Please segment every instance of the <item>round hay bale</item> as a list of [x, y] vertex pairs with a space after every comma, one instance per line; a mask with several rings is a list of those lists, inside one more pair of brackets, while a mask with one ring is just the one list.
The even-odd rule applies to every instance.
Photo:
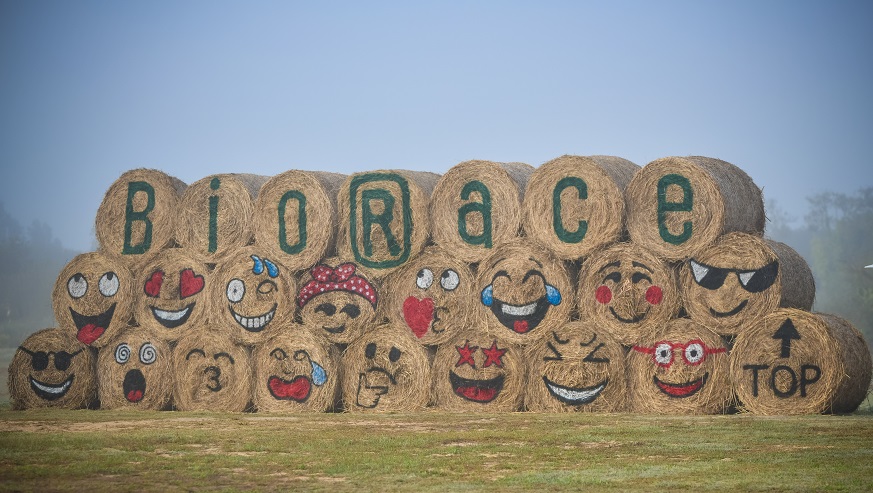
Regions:
[[262, 186], [255, 204], [255, 244], [269, 255], [293, 270], [297, 271], [309, 268], [321, 259], [335, 254], [337, 219], [336, 197], [343, 182], [347, 179], [346, 175], [326, 172], [292, 170], [273, 176]]
[[291, 323], [294, 315], [294, 296], [297, 284], [293, 273], [282, 264], [267, 257], [255, 245], [238, 249], [231, 254], [226, 255], [209, 276], [210, 283], [207, 287], [209, 314], [209, 323], [232, 327], [232, 338], [242, 344], [253, 345], [268, 339], [278, 331], [277, 327], [286, 322]]
[[174, 387], [172, 353], [169, 343], [155, 331], [145, 327], [127, 326], [114, 336], [109, 343], [98, 351], [97, 369], [98, 395], [102, 409], [141, 410], [158, 410], [169, 409]]
[[744, 326], [736, 338], [730, 359], [730, 374], [743, 410], [757, 414], [770, 415], [833, 413], [848, 413], [854, 411], [866, 397], [869, 387], [873, 365], [868, 347], [859, 331], [845, 320], [835, 316], [788, 308], [780, 308]]
[[338, 371], [339, 351], [319, 334], [302, 325], [296, 324], [287, 326], [279, 333], [267, 341], [256, 346], [253, 352], [254, 368], [254, 402], [256, 410], [266, 412], [323, 412], [332, 410], [339, 400], [339, 378]]
[[762, 193], [745, 171], [732, 164], [713, 158], [693, 156], [661, 158], [648, 164], [635, 174], [626, 191], [627, 227], [631, 239], [636, 243], [644, 246], [660, 257], [672, 261], [683, 260], [694, 255], [702, 248], [712, 243], [722, 234], [734, 231], [745, 232], [762, 236], [765, 220]]
[[242, 412], [248, 408], [252, 398], [252, 376], [254, 372], [248, 349], [244, 346], [234, 342], [227, 328], [204, 323], [190, 328], [179, 339], [173, 349], [173, 370], [174, 377], [173, 400], [175, 408], [182, 411]]
[[680, 271], [680, 282], [683, 304], [690, 317], [723, 335], [736, 335], [742, 326], [780, 307], [787, 307], [810, 310], [814, 299], [815, 287], [813, 275], [806, 261], [789, 246], [745, 233], [734, 232], [723, 235], [714, 243], [704, 248], [682, 264]]
[[568, 322], [572, 308], [572, 286], [567, 270], [562, 262], [554, 258], [547, 252], [534, 245], [526, 238], [520, 238], [494, 249], [491, 255], [480, 263], [477, 278], [477, 300], [474, 304], [485, 319], [488, 330], [507, 342], [524, 345], [536, 334], [549, 331], [556, 326]]
[[80, 342], [68, 331], [57, 328], [47, 328], [32, 334], [19, 346], [13, 357], [8, 369], [8, 386], [12, 409], [17, 410], [49, 407], [69, 409], [85, 408], [94, 404], [97, 396], [96, 359], [92, 350]]
[[441, 176], [433, 191], [430, 202], [431, 235], [435, 243], [452, 252], [458, 259], [472, 263], [479, 262], [490, 253], [491, 249], [515, 238], [519, 234], [521, 222], [521, 201], [527, 181], [534, 171], [532, 166], [522, 163], [499, 163], [477, 160], [458, 163]]
[[675, 269], [642, 247], [631, 242], [621, 242], [594, 253], [584, 261], [578, 280], [577, 303], [580, 318], [594, 322], [610, 332], [622, 344], [629, 345], [638, 341], [640, 336], [655, 327], [662, 326], [678, 314], [680, 307], [680, 297]]
[[303, 324], [324, 336], [329, 342], [337, 344], [347, 344], [362, 334], [376, 319], [381, 289], [372, 280], [372, 272], [354, 263], [337, 258], [323, 260], [300, 279], [300, 288], [296, 300], [300, 318]]
[[59, 328], [70, 332], [82, 343], [98, 348], [102, 347], [114, 334], [129, 323], [132, 315], [135, 298], [134, 277], [119, 257], [106, 255], [99, 252], [88, 252], [76, 256], [62, 269], [57, 278], [52, 292], [52, 306]]
[[139, 168], [125, 172], [110, 185], [98, 209], [95, 222], [95, 232], [100, 246], [100, 250], [110, 255], [120, 256], [131, 271], [137, 271], [135, 267], [174, 241], [175, 225], [179, 210], [178, 206], [180, 197], [186, 186], [182, 181], [159, 170]]
[[429, 402], [431, 370], [427, 352], [406, 329], [389, 324], [381, 324], [372, 328], [350, 343], [343, 352], [341, 356], [343, 409], [348, 412], [405, 412], [422, 410]]
[[565, 155], [545, 163], [535, 170], [528, 183], [522, 207], [524, 229], [528, 237], [548, 249], [557, 257], [564, 260], [576, 259], [590, 255], [602, 247], [619, 240], [625, 232], [625, 189], [640, 166], [622, 158], [611, 156], [575, 156]]
[[337, 249], [339, 256], [352, 259], [358, 264], [371, 269], [377, 277], [381, 277], [404, 264], [419, 253], [429, 239], [430, 221], [428, 208], [429, 198], [440, 176], [434, 173], [403, 170], [382, 170], [351, 174], [343, 184], [338, 193], [339, 225]]
[[143, 266], [136, 281], [135, 293], [134, 315], [139, 325], [153, 328], [169, 341], [174, 342], [190, 329], [203, 325], [207, 319], [208, 291], [205, 286], [210, 275], [206, 264], [197, 259], [188, 248], [167, 248], [159, 253]]
[[430, 346], [441, 344], [451, 339], [460, 331], [465, 331], [470, 327], [480, 327], [485, 323], [474, 304], [478, 295], [474, 275], [465, 263], [441, 247], [432, 246], [426, 248], [421, 254], [385, 279], [381, 308], [386, 318], [394, 325], [407, 328], [422, 345]]
[[253, 242], [255, 226], [254, 206], [260, 187], [267, 181], [268, 177], [259, 175], [231, 173], [207, 176], [189, 185], [181, 195], [179, 209], [176, 213], [184, 219], [175, 222], [175, 238], [177, 243], [207, 263], [216, 263], [226, 254]]
[[525, 382], [525, 363], [522, 347], [504, 341], [485, 332], [472, 333], [464, 330], [446, 344], [439, 346], [434, 359], [432, 373], [432, 390], [436, 408], [444, 410], [466, 412], [510, 412], [520, 410], [524, 400]]
[[702, 325], [689, 319], [674, 319], [665, 326], [657, 328], [648, 334], [641, 337], [628, 354], [627, 365], [631, 405], [635, 412], [654, 414], [717, 414], [729, 412], [733, 405], [734, 397], [731, 386], [727, 348], [720, 336]]
[[573, 322], [557, 327], [549, 333], [542, 333], [524, 350], [528, 368], [525, 390], [525, 406], [527, 410], [541, 412], [572, 412], [576, 411], [605, 412], [617, 412], [626, 410], [628, 386], [625, 363], [626, 359], [624, 347], [600, 324], [589, 320]]

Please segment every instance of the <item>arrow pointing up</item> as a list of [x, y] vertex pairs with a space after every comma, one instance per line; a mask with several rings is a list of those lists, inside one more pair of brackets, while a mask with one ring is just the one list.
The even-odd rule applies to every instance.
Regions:
[[787, 318], [777, 331], [773, 334], [773, 338], [782, 340], [780, 358], [786, 358], [790, 357], [791, 347], [791, 339], [800, 340], [801, 337], [790, 318]]

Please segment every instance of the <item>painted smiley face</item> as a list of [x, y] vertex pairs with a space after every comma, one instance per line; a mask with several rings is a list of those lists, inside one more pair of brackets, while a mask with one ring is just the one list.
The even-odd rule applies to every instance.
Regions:
[[560, 263], [552, 259], [534, 253], [526, 244], [514, 243], [497, 251], [483, 264], [487, 266], [479, 276], [480, 294], [481, 305], [487, 309], [489, 326], [500, 327], [509, 331], [508, 340], [522, 342], [526, 339], [526, 335], [541, 326], [551, 326], [557, 322], [566, 320], [569, 315], [570, 303], [563, 303], [564, 293], [569, 290], [569, 282], [566, 272]]
[[118, 408], [163, 409], [169, 402], [173, 393], [172, 361], [171, 350], [168, 343], [154, 330], [139, 326], [128, 326], [115, 337], [110, 344], [98, 353], [98, 369], [102, 378], [98, 381], [101, 406], [111, 409]]
[[312, 268], [310, 272], [311, 278], [304, 282], [297, 297], [297, 304], [300, 309], [300, 317], [304, 324], [317, 329], [332, 343], [345, 344], [361, 334], [362, 330], [375, 319], [378, 296], [376, 287], [365, 277], [356, 264], [349, 262], [335, 262], [336, 267], [332, 267], [326, 262]]
[[519, 361], [520, 353], [516, 346], [482, 333], [459, 336], [439, 347], [434, 361], [433, 384], [438, 407], [450, 410], [460, 410], [475, 411], [488, 409], [493, 410], [515, 410], [520, 404], [523, 371], [519, 371], [520, 365]]
[[[603, 371], [603, 364], [608, 365], [611, 360], [604, 349], [606, 343], [598, 340], [598, 335], [592, 332], [590, 340], [570, 344], [574, 342], [571, 337], [563, 338], [553, 331], [551, 340], [546, 342], [547, 353], [542, 359], [546, 363], [542, 377], [543, 383], [550, 394], [561, 403], [573, 406], [589, 404], [599, 397], [609, 383], [609, 373]], [[581, 363], [590, 363], [593, 368], [586, 370], [591, 381], [583, 384], [566, 381], [563, 375], [554, 372], [552, 368], [558, 368], [561, 363], [577, 359], [582, 353], [587, 353], [581, 359]]]
[[151, 326], [166, 334], [169, 340], [173, 341], [179, 338], [186, 327], [199, 326], [205, 316], [205, 309], [200, 305], [205, 292], [207, 266], [196, 261], [180, 249], [168, 249], [163, 252], [143, 270], [146, 274], [140, 284], [141, 293], [136, 302], [136, 318], [142, 324]]
[[296, 282], [289, 271], [272, 260], [261, 256], [253, 247], [248, 247], [218, 266], [210, 276], [210, 300], [212, 313], [216, 313], [219, 322], [234, 328], [232, 338], [244, 344], [255, 344], [267, 339], [276, 332], [275, 327], [284, 321], [290, 320], [294, 310], [293, 297], [296, 287]]
[[227, 331], [217, 332], [215, 328], [210, 328], [203, 326], [187, 333], [179, 340], [173, 351], [174, 370], [175, 374], [174, 405], [178, 410], [218, 410], [230, 412], [241, 412], [245, 409], [250, 399], [251, 380], [248, 373], [250, 359], [247, 351], [242, 345], [234, 344]]
[[127, 268], [114, 259], [95, 252], [78, 255], [62, 270], [55, 284], [53, 295], [53, 306], [56, 317], [62, 327], [75, 333], [78, 340], [84, 344], [99, 348], [118, 330], [129, 320], [132, 309], [132, 277]]
[[780, 264], [774, 252], [763, 239], [748, 234], [731, 233], [724, 236], [715, 244], [699, 253], [682, 265], [681, 275], [684, 305], [691, 317], [726, 335], [733, 335], [745, 321], [761, 316], [777, 308], [781, 297], [771, 295], [773, 286], [781, 284]]
[[654, 409], [659, 412], [698, 413], [723, 412], [729, 404], [732, 394], [729, 376], [727, 350], [719, 335], [689, 319], [676, 319], [663, 329], [649, 334], [650, 343], [639, 343], [633, 346], [629, 355], [629, 367], [635, 403], [642, 409], [647, 408]]
[[418, 257], [392, 275], [387, 284], [394, 288], [387, 295], [387, 316], [395, 325], [405, 326], [424, 345], [438, 345], [451, 338], [456, 329], [470, 324], [473, 313], [472, 306], [469, 301], [474, 297], [474, 278], [467, 265], [459, 262], [437, 247], [429, 247]]
[[80, 408], [89, 405], [96, 395], [94, 360], [92, 353], [69, 333], [60, 329], [45, 329], [30, 336], [19, 347], [10, 365], [9, 380], [13, 408], [19, 409], [42, 407]]
[[679, 299], [674, 272], [665, 263], [639, 247], [628, 243], [618, 243], [586, 259], [579, 279], [577, 304], [582, 318], [591, 319], [612, 332], [619, 341], [626, 344], [633, 344], [647, 328], [664, 324], [678, 313]]

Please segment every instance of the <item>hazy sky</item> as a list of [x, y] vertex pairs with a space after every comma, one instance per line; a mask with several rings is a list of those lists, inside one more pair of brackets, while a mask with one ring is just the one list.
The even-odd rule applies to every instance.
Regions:
[[536, 166], [563, 154], [613, 154], [643, 165], [659, 157], [694, 154], [721, 158], [742, 167], [765, 192], [798, 219], [806, 213], [806, 196], [825, 190], [851, 192], [873, 184], [873, 1], [804, 1], [378, 2], [227, 2], [215, 1], [145, 2], [1, 0], [0, 9], [0, 203], [25, 226], [35, 219], [45, 221], [65, 246], [82, 251], [94, 249], [93, 221], [105, 190], [126, 170], [141, 167], [159, 168], [189, 183], [218, 172], [248, 172], [272, 176], [287, 169], [325, 169], [344, 173], [389, 168], [428, 170], [439, 173], [464, 160], [524, 161]]

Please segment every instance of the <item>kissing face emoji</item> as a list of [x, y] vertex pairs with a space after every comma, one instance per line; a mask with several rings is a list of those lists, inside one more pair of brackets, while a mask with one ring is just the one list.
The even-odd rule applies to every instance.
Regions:
[[632, 344], [638, 340], [639, 335], [651, 327], [662, 325], [675, 316], [679, 308], [679, 296], [674, 272], [663, 262], [644, 249], [629, 243], [618, 243], [586, 259], [579, 277], [577, 305], [582, 318], [591, 320], [610, 331], [621, 343]]
[[91, 350], [77, 340], [73, 334], [61, 329], [53, 328], [39, 331], [28, 337], [17, 350], [9, 368], [9, 386], [13, 409], [22, 409], [46, 407], [54, 407], [72, 409], [86, 407], [92, 403], [96, 396], [96, 384], [95, 361]]
[[142, 325], [151, 326], [166, 336], [168, 341], [175, 341], [190, 327], [199, 327], [206, 318], [205, 300], [206, 292], [205, 287], [206, 265], [196, 260], [183, 249], [173, 248], [163, 250], [143, 268], [143, 277], [139, 281], [141, 292], [137, 298], [135, 312], [137, 321]]
[[234, 343], [227, 329], [204, 325], [188, 331], [179, 339], [173, 350], [173, 358], [175, 379], [174, 396], [174, 407], [182, 411], [203, 410], [233, 412], [240, 412], [245, 410], [251, 398], [250, 358], [247, 350], [244, 346]]
[[58, 277], [53, 290], [53, 310], [61, 328], [75, 334], [77, 339], [84, 344], [99, 348], [129, 321], [133, 304], [133, 279], [128, 269], [116, 259], [97, 252], [91, 252], [77, 256], [67, 264]]
[[478, 277], [481, 305], [484, 309], [488, 327], [509, 342], [525, 343], [538, 327], [548, 328], [568, 320], [571, 303], [564, 303], [565, 293], [570, 292], [570, 284], [566, 271], [561, 263], [521, 241], [517, 241], [499, 247], [481, 264], [485, 267]]

